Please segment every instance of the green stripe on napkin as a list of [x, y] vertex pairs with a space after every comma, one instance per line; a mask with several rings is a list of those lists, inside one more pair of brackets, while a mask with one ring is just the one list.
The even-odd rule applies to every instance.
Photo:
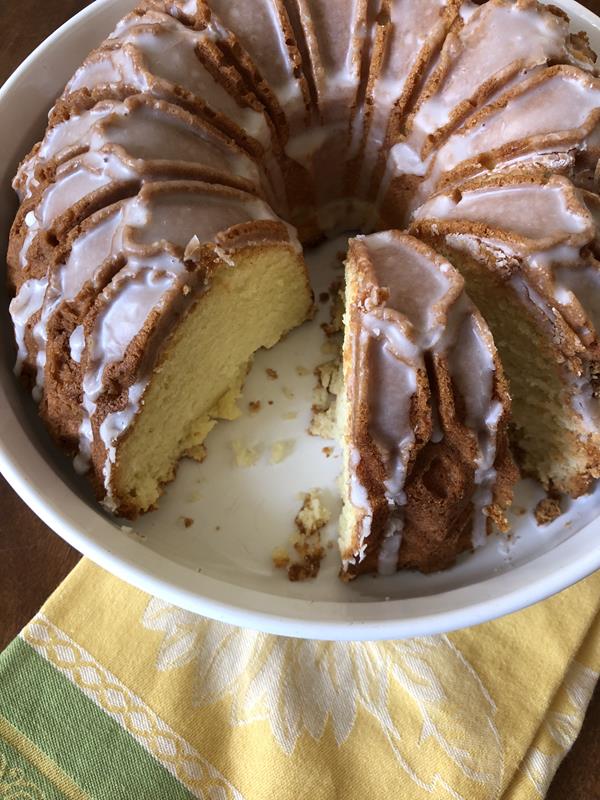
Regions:
[[[193, 796], [119, 725], [92, 702], [71, 682], [20, 639], [16, 639], [3, 655], [0, 664], [0, 681], [2, 696], [0, 711], [10, 725], [30, 741], [35, 741], [39, 753], [72, 779], [80, 794], [57, 792], [38, 795], [42, 797], [96, 798], [100, 800], [129, 800], [140, 797], [140, 787], [152, 787], [153, 797], [162, 800], [178, 800]], [[31, 765], [26, 774], [35, 785], [47, 787], [48, 782], [38, 765], [35, 776]], [[23, 767], [13, 750], [5, 744], [7, 762], [10, 758]], [[12, 795], [0, 793], [2, 798]]]

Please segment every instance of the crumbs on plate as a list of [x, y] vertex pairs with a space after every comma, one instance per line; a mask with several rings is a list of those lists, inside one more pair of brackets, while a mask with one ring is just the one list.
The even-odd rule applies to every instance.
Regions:
[[284, 548], [277, 548], [273, 551], [272, 558], [274, 567], [287, 570], [288, 580], [294, 582], [303, 581], [318, 576], [321, 562], [326, 555], [326, 551], [321, 542], [321, 529], [330, 521], [330, 512], [322, 502], [320, 490], [314, 489], [304, 495], [302, 505], [294, 521], [296, 532], [291, 541], [295, 552], [292, 558]]

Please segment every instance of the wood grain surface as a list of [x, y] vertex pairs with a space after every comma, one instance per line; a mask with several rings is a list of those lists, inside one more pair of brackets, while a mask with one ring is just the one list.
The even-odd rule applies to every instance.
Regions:
[[[0, 650], [13, 638], [79, 560], [80, 555], [49, 530], [17, 496], [0, 476]], [[0, 29], [3, 33], [3, 42], [0, 51], [0, 85], [20, 63], [47, 35], [89, 3], [76, 0], [0, 0]], [[548, 795], [548, 800], [600, 800], [600, 692], [597, 688], [587, 714], [581, 734], [557, 773]], [[600, 15], [600, 0], [591, 0], [583, 4]]]

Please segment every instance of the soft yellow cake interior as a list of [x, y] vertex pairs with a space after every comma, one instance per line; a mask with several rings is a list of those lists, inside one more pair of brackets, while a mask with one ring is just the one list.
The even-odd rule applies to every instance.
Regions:
[[284, 244], [258, 248], [250, 248], [233, 256], [234, 266], [224, 265], [216, 272], [208, 292], [202, 296], [173, 334], [143, 397], [143, 412], [138, 415], [120, 445], [111, 477], [114, 496], [121, 499], [121, 512], [133, 516], [154, 506], [161, 492], [162, 485], [173, 478], [178, 461], [184, 454], [195, 454], [217, 418], [236, 416], [233, 400], [238, 396], [253, 354], [261, 347], [270, 348], [286, 333], [306, 320], [312, 306], [312, 298], [301, 256]]
[[492, 332], [508, 381], [512, 398], [513, 440], [520, 452], [520, 462], [524, 473], [536, 476], [547, 486], [554, 485], [564, 490], [580, 493], [579, 488], [570, 484], [573, 475], [586, 473], [587, 455], [581, 441], [581, 423], [571, 404], [571, 398], [567, 396], [552, 340], [540, 330], [539, 324], [511, 288], [496, 277], [484, 266], [467, 255], [448, 247], [436, 239], [435, 248], [459, 270], [465, 279], [468, 294], [481, 311]]

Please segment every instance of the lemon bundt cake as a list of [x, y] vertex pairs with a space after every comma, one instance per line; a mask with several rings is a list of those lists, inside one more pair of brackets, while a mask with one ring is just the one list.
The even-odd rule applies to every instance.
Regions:
[[[300, 248], [340, 229], [375, 234], [353, 240], [348, 265], [344, 376], [340, 415], [345, 467], [341, 545], [345, 576], [409, 566], [427, 571], [448, 565], [459, 552], [481, 542], [494, 521], [501, 528], [515, 475], [506, 443], [511, 394], [513, 413], [511, 435], [518, 463], [549, 487], [578, 496], [600, 472], [597, 353], [600, 85], [586, 36], [571, 31], [563, 11], [532, 0], [351, 0], [145, 0], [127, 14], [76, 71], [51, 111], [46, 133], [19, 167], [14, 184], [20, 203], [8, 243], [8, 279], [17, 350], [16, 372], [28, 383], [51, 433], [91, 478], [104, 505], [129, 518], [153, 507], [182, 455], [201, 456], [202, 441], [218, 417], [226, 416], [257, 348], [271, 346], [311, 314], [312, 296]], [[374, 317], [395, 320], [375, 332]], [[358, 352], [365, 375], [354, 375]], [[524, 354], [518, 342], [533, 342]]]
[[481, 545], [493, 521], [504, 529], [504, 509], [510, 505], [516, 472], [508, 447], [509, 395], [489, 328], [464, 292], [464, 280], [450, 264], [417, 239], [398, 232], [388, 231], [351, 239], [346, 266], [346, 332], [343, 359], [344, 388], [340, 403], [342, 438], [346, 462], [342, 484], [344, 507], [340, 532], [343, 570], [350, 577], [375, 570], [386, 575], [403, 566], [429, 571], [447, 567], [462, 550]]

